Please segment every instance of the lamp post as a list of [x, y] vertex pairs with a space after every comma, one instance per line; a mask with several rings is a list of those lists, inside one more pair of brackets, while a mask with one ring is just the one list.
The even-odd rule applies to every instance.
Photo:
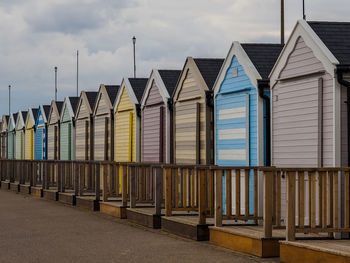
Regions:
[[136, 78], [136, 64], [135, 51], [136, 39], [135, 35], [132, 39], [133, 43], [133, 52], [134, 66], [134, 78]]
[[55, 101], [57, 101], [57, 66], [54, 67], [55, 75]]
[[79, 84], [78, 86], [79, 82], [79, 50], [77, 50], [77, 54], [75, 55], [77, 55], [76, 59], [77, 67], [76, 72], [77, 70], [76, 75], [77, 75], [76, 78], [76, 95], [78, 98], [79, 90]]
[[9, 90], [9, 116], [10, 118], [11, 110], [11, 85], [8, 86]]
[[305, 0], [303, 0], [303, 20], [306, 20], [305, 7]]

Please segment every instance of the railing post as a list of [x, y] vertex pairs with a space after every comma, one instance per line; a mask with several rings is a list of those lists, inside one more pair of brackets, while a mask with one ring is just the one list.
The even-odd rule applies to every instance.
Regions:
[[74, 171], [73, 177], [74, 179], [74, 191], [76, 196], [80, 195], [79, 194], [79, 169], [80, 164], [78, 163], [73, 163]]
[[170, 168], [164, 168], [163, 171], [165, 170], [165, 215], [167, 216], [171, 216], [172, 214], [172, 169]]
[[137, 170], [135, 166], [129, 166], [129, 170], [130, 186], [130, 208], [135, 208], [136, 206], [136, 176]]
[[95, 179], [96, 177], [95, 185], [95, 189], [96, 201], [99, 201], [100, 199], [100, 190], [101, 192], [100, 187], [100, 163], [97, 163], [95, 167]]
[[102, 189], [103, 189], [102, 193], [103, 197], [103, 202], [107, 202], [108, 200], [108, 182], [107, 184], [108, 180], [108, 170], [110, 169], [107, 169], [108, 165], [106, 164], [104, 165], [102, 165], [103, 171], [103, 175], [102, 173], [103, 179], [103, 184]]
[[199, 172], [198, 176], [199, 178], [199, 185], [198, 183], [199, 191], [199, 203], [198, 207], [199, 211], [199, 224], [202, 225], [206, 224], [206, 187], [205, 178], [206, 172], [204, 169], [200, 169]]
[[222, 226], [222, 212], [223, 196], [222, 189], [223, 185], [222, 183], [223, 171], [221, 170], [216, 170], [215, 173], [215, 213], [214, 218], [215, 216], [215, 226], [220, 227]]
[[56, 168], [57, 184], [57, 189], [60, 193], [62, 189], [61, 187], [62, 185], [61, 168], [61, 163], [59, 162], [57, 162], [55, 168]]
[[80, 163], [79, 177], [78, 175], [79, 181], [79, 195], [82, 196], [84, 191], [84, 181], [85, 167], [85, 163], [81, 164]]
[[263, 177], [264, 191], [264, 198], [263, 215], [263, 219], [264, 237], [267, 238], [272, 238], [272, 231], [273, 211], [273, 188], [272, 190], [273, 182], [273, 172], [271, 171], [264, 171]]
[[286, 240], [289, 241], [294, 241], [295, 239], [295, 196], [296, 188], [295, 183], [296, 185], [295, 178], [295, 172], [287, 172], [287, 210], [286, 231]]
[[[155, 170], [154, 190], [155, 196], [155, 214], [157, 215], [161, 215], [161, 207], [163, 196], [163, 169], [159, 168], [161, 167], [156, 167]], [[153, 177], [153, 174], [152, 175]]]
[[120, 168], [122, 179], [122, 206], [125, 207], [127, 206], [127, 184], [128, 174], [127, 167], [125, 165], [121, 165]]

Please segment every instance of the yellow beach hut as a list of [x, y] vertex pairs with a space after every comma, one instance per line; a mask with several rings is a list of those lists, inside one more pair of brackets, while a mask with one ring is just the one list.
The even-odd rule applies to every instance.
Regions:
[[115, 124], [115, 162], [136, 162], [140, 161], [140, 133], [141, 117], [140, 104], [148, 79], [146, 78], [124, 78], [121, 84], [114, 107]]
[[27, 116], [25, 122], [25, 159], [28, 160], [34, 160], [34, 148], [35, 128], [35, 120], [38, 112], [38, 108], [29, 108]]

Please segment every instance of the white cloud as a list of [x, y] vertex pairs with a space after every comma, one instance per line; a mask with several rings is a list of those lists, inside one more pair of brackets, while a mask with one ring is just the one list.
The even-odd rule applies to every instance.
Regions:
[[[13, 85], [12, 107], [13, 111], [43, 104], [49, 104], [53, 97], [54, 65], [59, 67], [59, 100], [66, 96], [75, 94], [75, 52], [79, 48], [80, 56], [80, 89], [97, 90], [100, 83], [111, 84], [119, 84], [123, 76], [132, 76], [132, 36], [137, 35], [137, 71], [139, 76], [148, 76], [152, 68], [182, 68], [186, 56], [203, 57], [224, 57], [232, 41], [252, 42], [256, 41], [271, 42], [278, 42], [280, 26], [279, 0], [190, 0], [167, 1], [155, 0], [2, 0], [0, 4], [0, 30], [1, 34], [0, 55], [0, 113], [7, 113], [7, 84]], [[313, 20], [346, 20], [349, 2], [345, 0], [328, 1], [324, 0], [307, 1], [307, 17]], [[301, 18], [301, 1], [286, 1], [286, 32], [289, 33], [297, 20]]]

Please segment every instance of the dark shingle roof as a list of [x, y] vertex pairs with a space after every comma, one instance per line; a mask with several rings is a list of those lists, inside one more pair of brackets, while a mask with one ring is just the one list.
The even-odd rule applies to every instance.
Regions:
[[25, 122], [28, 112], [29, 111], [22, 111], [23, 122], [24, 121]]
[[33, 108], [32, 110], [34, 119], [36, 119], [36, 117], [38, 112], [38, 108]]
[[175, 88], [179, 77], [181, 73], [181, 70], [158, 70], [159, 73], [170, 96], [172, 96], [173, 92]]
[[218, 74], [224, 61], [224, 59], [220, 59], [202, 58], [194, 58], [194, 60], [199, 70], [209, 89], [211, 91], [216, 80]]
[[[13, 113], [15, 114], [11, 114], [13, 115], [13, 119], [16, 125], [16, 121], [17, 119], [18, 113]], [[14, 128], [14, 127], [13, 126], [13, 128]]]
[[149, 78], [130, 78], [128, 79], [130, 83], [133, 90], [138, 101], [139, 103], [141, 100], [143, 95], [148, 79]]
[[45, 116], [47, 119], [49, 114], [50, 108], [52, 106], [48, 105], [43, 105]]
[[85, 92], [86, 95], [91, 108], [91, 109], [95, 109], [94, 108], [96, 102], [96, 100], [98, 93], [99, 92]]
[[105, 85], [105, 87], [107, 91], [108, 95], [112, 105], [114, 105], [114, 102], [115, 100], [120, 86], [118, 85]]
[[62, 108], [64, 102], [62, 101], [56, 101], [56, 103], [57, 109], [59, 113], [61, 112]]
[[268, 79], [268, 77], [283, 48], [283, 45], [279, 44], [268, 44], [254, 43], [251, 43], [247, 44], [241, 44], [241, 45], [256, 68], [263, 79]]
[[328, 48], [338, 60], [342, 64], [350, 64], [350, 22], [323, 22], [309, 21], [308, 23], [310, 26]]
[[79, 97], [69, 97], [70, 102], [73, 110], [73, 113], [76, 114], [76, 112], [78, 105], [79, 101]]

